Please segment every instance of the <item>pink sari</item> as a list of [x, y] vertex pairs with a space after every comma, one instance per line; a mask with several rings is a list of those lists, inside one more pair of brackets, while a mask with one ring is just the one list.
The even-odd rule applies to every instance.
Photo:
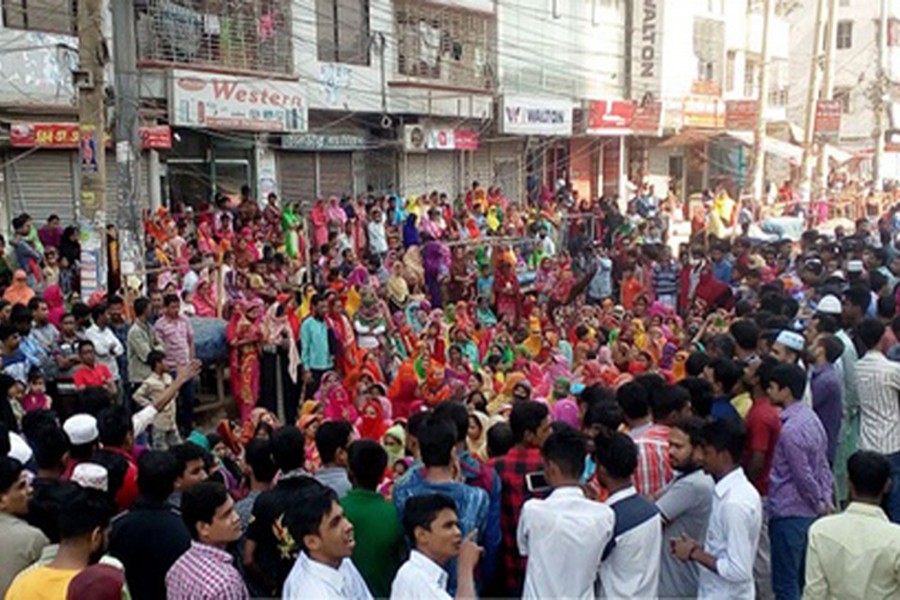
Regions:
[[327, 244], [328, 238], [328, 217], [323, 199], [318, 199], [315, 203], [311, 211], [310, 216], [313, 227], [313, 242], [315, 248], [319, 248], [323, 245]]

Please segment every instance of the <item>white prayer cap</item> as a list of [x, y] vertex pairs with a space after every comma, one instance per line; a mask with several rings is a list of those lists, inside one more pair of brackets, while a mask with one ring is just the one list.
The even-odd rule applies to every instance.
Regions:
[[85, 462], [76, 465], [71, 476], [71, 480], [82, 487], [97, 490], [104, 492], [108, 492], [108, 472], [106, 468], [96, 463]]
[[70, 442], [74, 446], [84, 445], [96, 441], [99, 437], [99, 433], [96, 418], [91, 415], [82, 413], [74, 415], [67, 419], [64, 424], [63, 428]]
[[786, 330], [782, 330], [777, 337], [775, 341], [796, 352], [802, 352], [805, 345], [804, 337], [798, 333]]

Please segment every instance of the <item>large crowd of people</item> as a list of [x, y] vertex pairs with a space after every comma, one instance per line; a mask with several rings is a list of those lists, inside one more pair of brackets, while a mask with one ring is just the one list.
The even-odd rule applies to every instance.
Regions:
[[[0, 362], [0, 593], [8, 600], [322, 598], [889, 598], [900, 593], [900, 315], [899, 211], [857, 220], [854, 232], [806, 230], [798, 241], [752, 239], [753, 203], [736, 203], [722, 190], [688, 212], [673, 193], [662, 199], [647, 185], [620, 207], [617, 199], [583, 200], [566, 185], [538, 190], [522, 203], [476, 183], [456, 200], [437, 192], [407, 199], [393, 192], [297, 203], [218, 195], [211, 203], [145, 215], [141, 267], [125, 273], [112, 253], [105, 287], [82, 295], [80, 231], [52, 216], [42, 225], [25, 213], [14, 218], [15, 240], [1, 240]], [[198, 419], [198, 402], [210, 365], [200, 337], [220, 337], [230, 386], [225, 418]], [[678, 240], [672, 224], [689, 219], [691, 235]], [[108, 248], [118, 247], [115, 228], [108, 229]]]

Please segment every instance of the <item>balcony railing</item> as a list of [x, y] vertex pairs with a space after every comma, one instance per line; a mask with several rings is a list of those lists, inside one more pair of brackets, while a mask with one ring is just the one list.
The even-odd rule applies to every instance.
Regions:
[[138, 51], [140, 60], [177, 64], [198, 68], [237, 71], [247, 71], [287, 75], [293, 72], [291, 33], [290, 0], [151, 0], [138, 10]]

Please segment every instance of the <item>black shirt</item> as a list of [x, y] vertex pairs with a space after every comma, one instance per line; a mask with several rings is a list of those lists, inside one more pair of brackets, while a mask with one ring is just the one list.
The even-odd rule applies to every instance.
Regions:
[[191, 546], [191, 536], [179, 512], [168, 504], [156, 502], [140, 497], [131, 511], [122, 514], [113, 521], [109, 540], [109, 553], [123, 563], [127, 581], [133, 600], [158, 600], [166, 597], [165, 577], [171, 566]]
[[256, 544], [254, 562], [260, 572], [266, 575], [266, 581], [260, 581], [254, 577], [249, 578], [250, 588], [267, 596], [280, 596], [282, 587], [299, 553], [298, 541], [293, 539], [288, 533], [285, 515], [289, 507], [295, 503], [303, 501], [303, 497], [312, 492], [323, 490], [324, 486], [310, 476], [299, 473], [282, 478], [274, 488], [259, 495], [255, 501], [246, 536]]

